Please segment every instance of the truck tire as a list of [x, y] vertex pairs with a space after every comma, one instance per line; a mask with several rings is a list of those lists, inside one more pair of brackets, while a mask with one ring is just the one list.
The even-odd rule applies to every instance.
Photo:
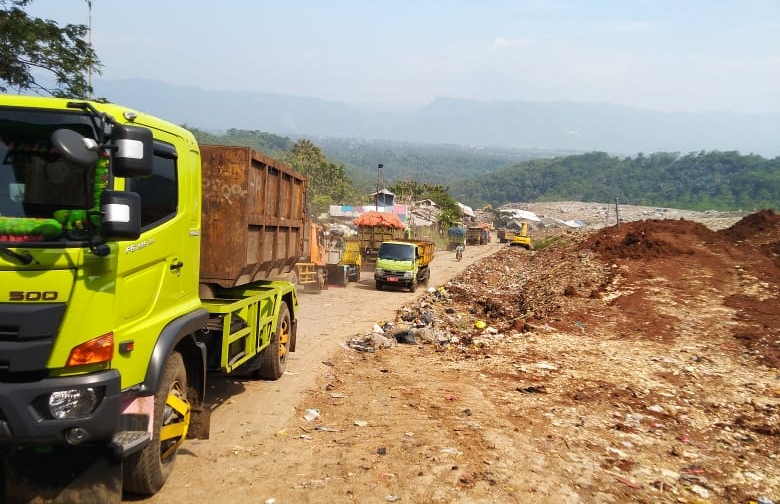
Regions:
[[348, 286], [349, 280], [349, 273], [347, 268], [343, 267], [342, 266], [340, 273], [339, 280], [340, 278], [340, 285], [344, 287]]
[[261, 379], [272, 380], [278, 380], [283, 374], [286, 368], [287, 360], [287, 356], [290, 352], [291, 332], [292, 327], [290, 313], [287, 304], [283, 302], [281, 305], [277, 321], [277, 330], [273, 333], [268, 346], [261, 352], [260, 359], [260, 367], [253, 372], [254, 377]]
[[417, 283], [416, 281], [412, 281], [409, 285], [409, 291], [413, 293], [416, 291]]
[[128, 457], [123, 463], [123, 487], [126, 492], [142, 495], [152, 495], [160, 490], [172, 471], [178, 448], [185, 439], [190, 421], [190, 405], [187, 399], [187, 373], [181, 353], [172, 352], [167, 361], [158, 390], [155, 394], [154, 405], [153, 431], [151, 441], [142, 449]]
[[383, 289], [383, 285], [382, 282], [377, 280], [375, 283], [375, 286], [376, 290], [380, 291]]

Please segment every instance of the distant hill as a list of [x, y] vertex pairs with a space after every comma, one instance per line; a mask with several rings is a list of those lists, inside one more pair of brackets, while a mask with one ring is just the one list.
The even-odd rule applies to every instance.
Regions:
[[780, 114], [745, 115], [722, 112], [690, 114], [662, 112], [614, 105], [565, 102], [485, 101], [440, 98], [421, 108], [410, 111], [371, 110], [360, 106], [314, 98], [267, 93], [206, 90], [193, 86], [175, 86], [152, 80], [131, 79], [127, 80], [100, 80], [95, 82], [96, 95], [128, 106], [207, 131], [219, 133], [232, 128], [263, 131], [292, 137], [365, 139], [554, 151], [558, 153], [600, 151], [618, 155], [659, 152], [736, 151], [770, 157], [780, 156]]

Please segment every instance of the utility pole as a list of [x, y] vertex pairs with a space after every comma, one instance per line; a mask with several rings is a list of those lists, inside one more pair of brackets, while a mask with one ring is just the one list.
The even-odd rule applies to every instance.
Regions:
[[381, 176], [381, 172], [383, 167], [382, 163], [378, 164], [377, 173], [376, 193], [375, 194], [375, 209], [378, 213], [378, 205], [380, 186]]

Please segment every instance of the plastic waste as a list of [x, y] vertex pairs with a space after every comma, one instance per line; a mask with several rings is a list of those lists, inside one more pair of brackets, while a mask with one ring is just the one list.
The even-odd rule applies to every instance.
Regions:
[[305, 420], [310, 422], [320, 418], [320, 412], [318, 409], [310, 408], [306, 410], [304, 416]]

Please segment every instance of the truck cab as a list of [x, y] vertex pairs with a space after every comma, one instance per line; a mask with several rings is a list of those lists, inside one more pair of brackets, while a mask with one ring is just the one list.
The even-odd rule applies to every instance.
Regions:
[[382, 290], [384, 286], [399, 286], [408, 288], [410, 292], [414, 292], [419, 282], [426, 283], [430, 275], [429, 263], [433, 260], [434, 242], [422, 240], [411, 240], [405, 241], [399, 240], [397, 241], [385, 241], [379, 246], [374, 275], [376, 290]]

